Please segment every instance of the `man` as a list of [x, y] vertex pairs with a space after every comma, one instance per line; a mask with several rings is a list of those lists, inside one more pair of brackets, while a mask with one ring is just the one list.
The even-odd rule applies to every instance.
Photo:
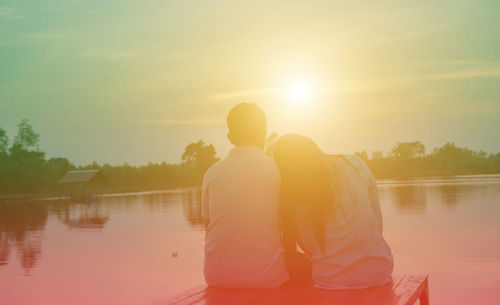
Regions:
[[266, 115], [255, 103], [241, 103], [232, 108], [227, 117], [228, 138], [234, 147], [226, 158], [216, 163], [205, 173], [202, 189], [202, 215], [208, 222], [206, 236], [204, 273], [207, 284], [211, 286], [241, 288], [273, 288], [278, 287], [288, 280], [288, 276], [281, 242], [278, 210], [280, 191], [280, 176], [278, 168], [274, 160], [263, 153], [266, 136]]

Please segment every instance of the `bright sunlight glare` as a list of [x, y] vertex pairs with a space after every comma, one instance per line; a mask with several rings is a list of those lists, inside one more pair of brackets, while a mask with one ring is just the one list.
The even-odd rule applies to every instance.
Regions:
[[304, 106], [311, 102], [311, 100], [313, 97], [313, 89], [312, 84], [308, 82], [303, 80], [296, 80], [287, 85], [285, 89], [286, 96], [290, 103], [295, 106]]

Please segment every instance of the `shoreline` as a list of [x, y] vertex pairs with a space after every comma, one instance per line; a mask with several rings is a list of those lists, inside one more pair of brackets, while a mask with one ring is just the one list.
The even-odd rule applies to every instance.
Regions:
[[[427, 184], [451, 184], [473, 182], [484, 182], [489, 180], [492, 178], [500, 178], [500, 173], [489, 173], [485, 174], [469, 174], [447, 175], [434, 175], [418, 176], [402, 177], [380, 178], [377, 179], [377, 184], [382, 187], [397, 185], [408, 185], [416, 183], [420, 181]], [[137, 190], [137, 189], [113, 191], [105, 192], [98, 195], [100, 198], [139, 195], [145, 195], [169, 193], [181, 193], [190, 190], [198, 189], [202, 185], [194, 185], [190, 186], [187, 186], [145, 190]], [[0, 203], [26, 202], [47, 201], [67, 201], [71, 200], [71, 197], [67, 195], [57, 194], [12, 194], [8, 195], [0, 195]]]

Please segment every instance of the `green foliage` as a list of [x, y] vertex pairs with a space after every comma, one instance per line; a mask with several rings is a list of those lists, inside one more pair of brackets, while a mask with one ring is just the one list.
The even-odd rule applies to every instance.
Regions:
[[0, 132], [1, 144], [0, 150], [2, 151], [0, 158], [0, 192], [7, 193], [29, 193], [37, 191], [45, 187], [45, 174], [44, 170], [45, 160], [45, 153], [38, 151], [39, 135], [34, 130], [27, 120], [22, 120], [18, 125], [17, 134], [11, 147], [7, 149], [8, 141], [4, 132]]
[[140, 191], [165, 189], [173, 187], [198, 185], [201, 182], [202, 176], [198, 171], [178, 164], [168, 164], [164, 162], [160, 164], [150, 163], [146, 165], [137, 167], [126, 164], [119, 166], [111, 166], [106, 164], [99, 168], [104, 178], [104, 185], [103, 189], [107, 192], [117, 192]]
[[[0, 128], [0, 195], [44, 193], [56, 194], [60, 192], [58, 182], [67, 171], [77, 169], [81, 170], [100, 169], [103, 181], [100, 189], [105, 192], [121, 192], [165, 189], [173, 187], [200, 185], [204, 174], [209, 167], [219, 160], [214, 147], [201, 140], [187, 145], [183, 154], [181, 164], [153, 163], [136, 167], [125, 163], [121, 166], [101, 165], [96, 162], [83, 166], [75, 167], [67, 158], [51, 158], [46, 161], [44, 152], [39, 151], [39, 136], [27, 120], [22, 120], [18, 125], [18, 130], [12, 145], [8, 147], [9, 141], [5, 131]], [[425, 147], [421, 142], [397, 142], [385, 158], [383, 152], [374, 152], [370, 160], [366, 151], [356, 152], [370, 167], [378, 178], [465, 174], [500, 173], [500, 153], [489, 155], [482, 151], [473, 151], [469, 149], [457, 147], [454, 143], [449, 143], [437, 148], [429, 155], [425, 155]], [[271, 155], [279, 134], [273, 133], [266, 139], [265, 152]]]
[[206, 145], [203, 140], [201, 140], [195, 143], [190, 143], [185, 149], [185, 151], [182, 156], [185, 166], [194, 169], [203, 175], [207, 171], [207, 169], [220, 159], [216, 157], [216, 152], [214, 147], [212, 144]]
[[7, 153], [8, 147], [8, 137], [5, 130], [1, 128], [0, 129], [0, 155], [3, 154]]
[[25, 150], [38, 150], [39, 146], [40, 135], [35, 132], [31, 124], [29, 124], [28, 120], [24, 119], [17, 125], [18, 128], [17, 133], [14, 139], [13, 147], [19, 147]]
[[57, 184], [57, 183], [66, 172], [75, 169], [75, 166], [66, 158], [57, 157], [55, 158], [51, 158], [45, 162], [43, 170], [45, 174], [45, 178], [46, 186], [53, 186]]
[[51, 158], [46, 161], [44, 152], [39, 151], [39, 143], [40, 137], [26, 119], [19, 122], [16, 136], [12, 145], [8, 148], [8, 139], [4, 130], [0, 128], [0, 195], [13, 194], [22, 194], [45, 193], [58, 194], [61, 190], [58, 182], [67, 171], [76, 169], [80, 170], [99, 169], [103, 177], [103, 181], [100, 189], [105, 192], [120, 192], [164, 189], [173, 187], [199, 185], [202, 180], [204, 172], [214, 163], [219, 160], [216, 156], [215, 148], [211, 145], [206, 145], [202, 140], [188, 145], [182, 157], [184, 164], [152, 164], [136, 167], [125, 163], [121, 166], [100, 165], [96, 162], [76, 168], [67, 158]]
[[382, 154], [377, 153], [372, 159], [365, 160], [375, 174], [379, 178], [421, 176], [444, 175], [471, 174], [481, 174], [500, 173], [500, 153], [489, 155], [482, 151], [473, 151], [467, 148], [462, 148], [458, 147], [453, 143], [449, 143], [437, 148], [429, 155], [425, 155], [425, 147], [420, 141], [403, 143], [399, 142], [392, 148], [390, 157], [382, 157]]
[[395, 159], [406, 159], [419, 157], [423, 157], [425, 154], [425, 146], [419, 141], [415, 141], [417, 142], [397, 142], [393, 148], [392, 148], [391, 152]]

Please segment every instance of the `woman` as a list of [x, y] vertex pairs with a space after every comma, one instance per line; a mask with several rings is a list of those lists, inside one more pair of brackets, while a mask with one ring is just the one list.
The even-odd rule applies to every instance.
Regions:
[[281, 207], [285, 248], [285, 254], [290, 262], [296, 257], [300, 257], [296, 249], [296, 243], [312, 259], [312, 277], [316, 287], [326, 289], [360, 289], [382, 285], [390, 282], [393, 268], [393, 258], [389, 247], [382, 236], [382, 219], [376, 184], [373, 174], [361, 159], [355, 156], [336, 156], [324, 154], [310, 138], [294, 134], [290, 134], [280, 138], [275, 146], [274, 155], [280, 170], [282, 181]]

